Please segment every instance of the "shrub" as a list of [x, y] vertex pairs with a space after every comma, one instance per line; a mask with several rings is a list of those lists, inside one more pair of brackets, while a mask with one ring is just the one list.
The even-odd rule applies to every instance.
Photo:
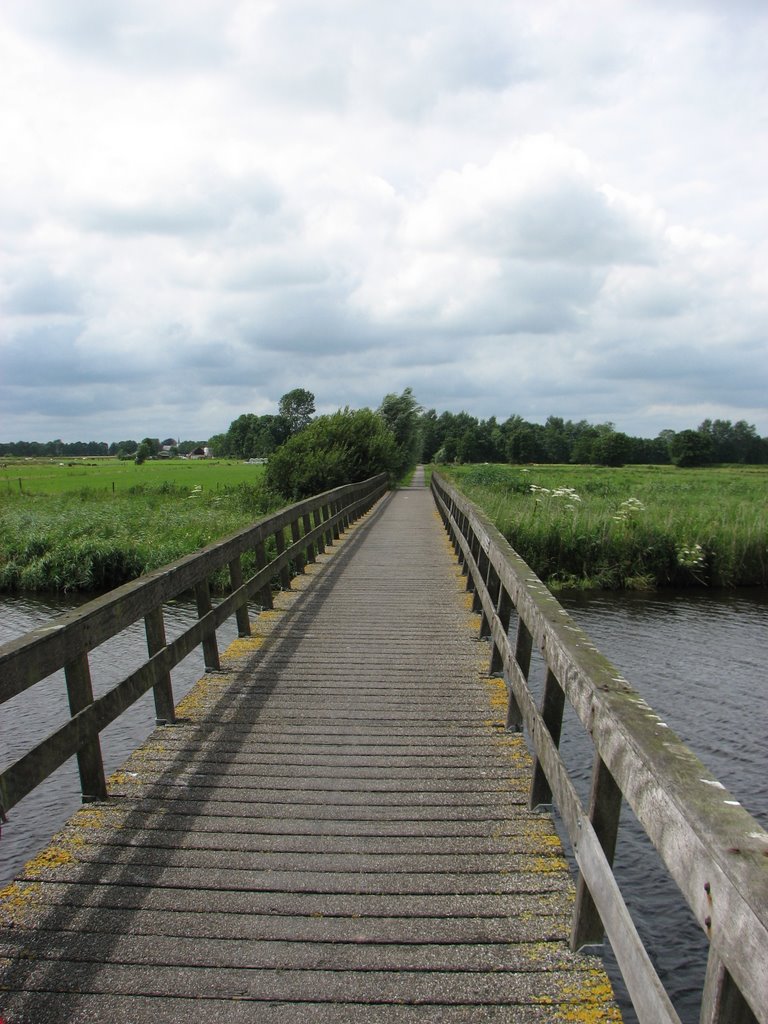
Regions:
[[382, 472], [387, 473], [393, 482], [398, 470], [399, 456], [394, 436], [382, 418], [368, 409], [353, 411], [347, 408], [334, 414], [318, 417], [273, 453], [267, 466], [266, 483], [289, 501], [295, 501], [349, 482], [361, 481]]

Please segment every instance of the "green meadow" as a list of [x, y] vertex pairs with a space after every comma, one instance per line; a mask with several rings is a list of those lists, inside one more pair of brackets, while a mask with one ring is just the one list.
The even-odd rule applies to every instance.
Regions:
[[698, 586], [768, 586], [768, 466], [730, 466], [684, 469], [668, 466], [635, 466], [615, 468], [568, 465], [515, 466], [503, 465], [473, 465], [441, 469], [485, 513], [542, 580], [554, 588], [644, 589]]
[[263, 486], [264, 467], [223, 460], [183, 460], [149, 461], [139, 466], [132, 462], [93, 458], [80, 460], [3, 460], [0, 479], [0, 591], [100, 591], [109, 589], [174, 560], [240, 528], [283, 504]]
[[[690, 470], [661, 465], [613, 468], [567, 465], [471, 465], [440, 467], [488, 515], [539, 576], [553, 588], [645, 589], [672, 586], [768, 586], [768, 467], [729, 466]], [[165, 564], [242, 527], [285, 503], [264, 486], [264, 467], [233, 460], [157, 460], [140, 464], [108, 458], [4, 460], [0, 464], [0, 591], [103, 591]]]
[[176, 459], [150, 460], [138, 466], [133, 460], [86, 457], [65, 459], [0, 459], [0, 499], [19, 493], [30, 495], [52, 495], [85, 491], [127, 492], [140, 488], [153, 488], [172, 485], [189, 489], [199, 486], [205, 490], [248, 484], [257, 484], [263, 475], [264, 467], [234, 460]]

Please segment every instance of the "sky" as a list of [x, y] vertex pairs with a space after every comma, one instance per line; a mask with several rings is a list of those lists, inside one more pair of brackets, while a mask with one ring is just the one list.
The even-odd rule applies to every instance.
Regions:
[[0, 15], [0, 440], [208, 439], [244, 412], [275, 413], [280, 396], [297, 386], [314, 392], [318, 412], [379, 405], [384, 395], [410, 387], [423, 408], [543, 422], [549, 415], [605, 423], [638, 437], [697, 426], [704, 418], [743, 419], [768, 436], [768, 6], [756, 0], [162, 0], [2, 0]]

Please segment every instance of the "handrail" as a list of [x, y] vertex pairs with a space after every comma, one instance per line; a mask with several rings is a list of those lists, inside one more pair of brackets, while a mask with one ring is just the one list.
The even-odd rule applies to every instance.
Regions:
[[[571, 936], [573, 949], [601, 942], [607, 933], [641, 1024], [679, 1024], [679, 1019], [641, 941], [615, 879], [612, 866], [622, 799], [626, 800], [657, 850], [708, 938], [710, 949], [702, 1001], [701, 1024], [768, 1024], [768, 834], [726, 790], [598, 650], [485, 515], [440, 474], [431, 475], [434, 497], [474, 596], [474, 610], [482, 614], [480, 635], [491, 640], [490, 675], [504, 675], [508, 693], [507, 728], [526, 728], [536, 757], [529, 806], [555, 802], [564, 822], [580, 873]], [[593, 742], [595, 751], [589, 807], [583, 808], [558, 749], [566, 696]], [[528, 684], [531, 651], [535, 642], [547, 667], [543, 696], [538, 708]], [[516, 638], [509, 637], [513, 610], [517, 615]]]
[[[63, 667], [65, 674], [71, 717], [67, 722], [0, 773], [0, 818], [73, 755], [77, 755], [83, 799], [103, 799], [108, 795], [98, 734], [147, 691], [153, 688], [157, 721], [171, 723], [175, 720], [170, 670], [201, 644], [206, 671], [220, 668], [215, 629], [235, 614], [240, 636], [250, 635], [248, 604], [257, 595], [261, 607], [272, 607], [271, 580], [278, 575], [284, 589], [290, 586], [291, 564], [299, 572], [384, 494], [389, 487], [385, 474], [361, 482], [343, 485], [292, 505], [198, 551], [124, 585], [0, 647], [0, 705]], [[87, 653], [143, 618], [145, 623], [148, 659], [99, 698], [94, 699]], [[166, 642], [162, 605], [191, 590], [195, 592], [198, 620], [170, 643]], [[212, 573], [228, 567], [232, 591], [219, 603], [212, 606], [209, 581]], [[256, 573], [243, 580], [242, 555], [255, 553]], [[274, 557], [268, 558], [267, 545], [276, 550]]]

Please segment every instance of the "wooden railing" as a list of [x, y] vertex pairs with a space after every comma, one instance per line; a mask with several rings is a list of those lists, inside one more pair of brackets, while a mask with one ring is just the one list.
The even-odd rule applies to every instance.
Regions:
[[[474, 609], [481, 614], [480, 634], [491, 641], [490, 673], [505, 677], [508, 694], [507, 728], [526, 729], [536, 759], [529, 804], [533, 807], [554, 801], [566, 827], [580, 874], [571, 935], [573, 949], [601, 943], [606, 932], [641, 1024], [679, 1024], [679, 1019], [642, 943], [616, 881], [612, 867], [622, 800], [626, 800], [657, 850], [709, 940], [709, 956], [702, 1000], [701, 1024], [768, 1023], [768, 835], [599, 652], [489, 520], [441, 475], [432, 476], [432, 492], [474, 596]], [[595, 747], [589, 806], [584, 808], [558, 750], [566, 697]], [[536, 702], [528, 682], [534, 643], [546, 666], [540, 707]], [[509, 629], [516, 612], [516, 630]]]
[[[174, 703], [170, 670], [201, 644], [206, 670], [220, 668], [216, 629], [234, 614], [241, 637], [250, 634], [249, 601], [264, 607], [272, 607], [272, 581], [278, 577], [283, 588], [289, 588], [292, 572], [299, 572], [384, 494], [389, 486], [384, 475], [359, 483], [349, 484], [293, 505], [199, 551], [114, 590], [0, 648], [0, 705], [62, 668], [64, 668], [71, 718], [0, 774], [0, 818], [68, 759], [76, 754], [84, 799], [102, 799], [107, 793], [99, 734], [149, 689], [153, 689], [158, 722], [174, 722]], [[94, 700], [88, 652], [143, 618], [145, 624], [148, 659], [103, 695]], [[192, 591], [196, 599], [198, 620], [170, 643], [166, 643], [163, 604]], [[214, 608], [211, 598], [210, 576], [223, 568], [228, 570], [232, 590]], [[252, 552], [255, 572], [243, 580], [243, 556]]]

